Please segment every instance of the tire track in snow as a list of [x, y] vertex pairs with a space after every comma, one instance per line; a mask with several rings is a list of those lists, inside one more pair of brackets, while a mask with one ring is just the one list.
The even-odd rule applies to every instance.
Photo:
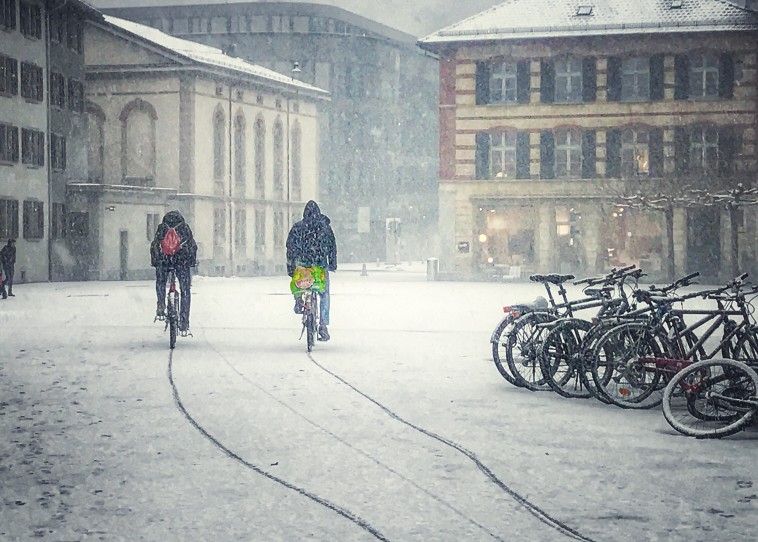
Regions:
[[553, 517], [529, 500], [518, 493], [503, 482], [472, 452], [461, 445], [414, 424], [406, 420], [386, 406], [353, 385], [345, 379], [316, 361], [310, 352], [306, 354], [314, 365], [341, 382], [358, 394], [378, 407], [393, 419], [459, 452], [472, 461], [487, 478], [521, 505], [541, 522], [568, 537], [584, 542], [597, 542], [584, 535], [557, 519]]

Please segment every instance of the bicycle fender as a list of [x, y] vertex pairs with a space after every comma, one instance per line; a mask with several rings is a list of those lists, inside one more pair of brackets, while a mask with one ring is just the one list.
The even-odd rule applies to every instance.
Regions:
[[491, 336], [490, 343], [498, 343], [502, 334], [498, 334], [498, 330], [500, 330], [501, 326], [505, 327], [508, 323], [512, 323], [513, 319], [511, 315], [507, 315], [501, 320], [493, 331]]

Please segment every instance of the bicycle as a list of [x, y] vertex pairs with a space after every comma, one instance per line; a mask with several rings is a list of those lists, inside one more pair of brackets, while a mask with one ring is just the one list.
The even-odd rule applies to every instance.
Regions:
[[176, 340], [178, 332], [180, 308], [180, 296], [176, 286], [176, 271], [173, 266], [168, 268], [168, 271], [165, 308], [166, 308], [165, 316], [157, 315], [155, 321], [166, 321], [164, 330], [169, 329], [169, 343], [170, 349], [174, 349], [176, 344]]
[[297, 266], [293, 274], [291, 284], [291, 292], [299, 297], [302, 308], [302, 327], [300, 339], [306, 334], [307, 352], [311, 352], [314, 345], [319, 324], [319, 297], [325, 290], [325, 281], [326, 273], [324, 269], [318, 266], [305, 267]]

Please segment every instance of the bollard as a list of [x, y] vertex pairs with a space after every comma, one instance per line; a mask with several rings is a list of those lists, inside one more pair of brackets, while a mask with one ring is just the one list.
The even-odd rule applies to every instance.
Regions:
[[366, 276], [368, 275], [367, 271], [367, 267], [365, 263], [363, 263], [362, 266], [361, 276]]

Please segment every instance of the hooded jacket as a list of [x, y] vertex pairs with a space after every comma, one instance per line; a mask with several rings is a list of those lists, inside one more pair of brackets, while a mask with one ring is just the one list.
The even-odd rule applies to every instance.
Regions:
[[[173, 264], [179, 266], [193, 267], [197, 265], [197, 246], [191, 229], [179, 211], [174, 210], [167, 213], [163, 218], [157, 229], [150, 248], [151, 256], [151, 265], [153, 266]], [[180, 249], [175, 255], [171, 256], [164, 255], [161, 251], [161, 243], [166, 234], [171, 227], [175, 228], [180, 240]]]
[[15, 244], [9, 241], [0, 251], [0, 263], [4, 266], [10, 266], [16, 263], [16, 249]]
[[305, 267], [316, 265], [332, 271], [337, 269], [337, 253], [335, 237], [328, 217], [322, 214], [317, 203], [311, 200], [305, 206], [302, 220], [294, 224], [289, 233], [286, 244], [287, 272], [290, 277], [298, 265]]

